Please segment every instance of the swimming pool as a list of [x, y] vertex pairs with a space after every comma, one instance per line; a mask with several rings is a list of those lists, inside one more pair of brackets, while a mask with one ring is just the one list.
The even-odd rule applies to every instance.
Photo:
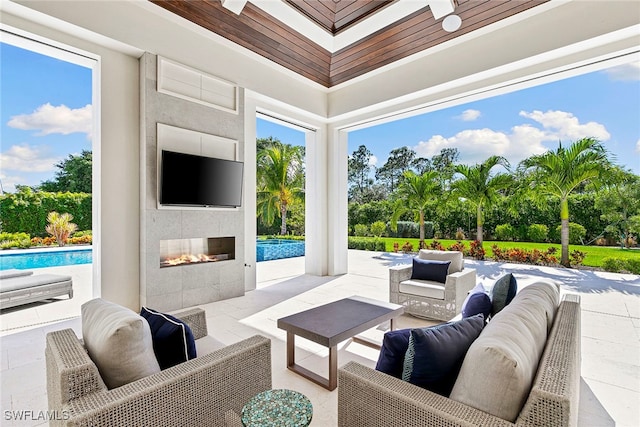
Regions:
[[280, 239], [257, 240], [257, 262], [303, 256], [305, 255], [305, 242], [303, 241]]
[[8, 250], [0, 251], [0, 270], [15, 269], [26, 269], [52, 267], [59, 266], [92, 263], [92, 248], [87, 248], [80, 249], [74, 248], [48, 248], [46, 249]]

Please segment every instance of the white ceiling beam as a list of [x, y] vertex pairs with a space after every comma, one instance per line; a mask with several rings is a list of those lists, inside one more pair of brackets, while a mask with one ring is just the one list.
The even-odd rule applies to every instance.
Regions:
[[454, 0], [428, 0], [429, 6], [436, 20], [440, 18], [449, 14], [453, 13], [455, 9], [455, 4]]
[[239, 15], [246, 4], [248, 0], [221, 0], [222, 6], [229, 10], [237, 15]]

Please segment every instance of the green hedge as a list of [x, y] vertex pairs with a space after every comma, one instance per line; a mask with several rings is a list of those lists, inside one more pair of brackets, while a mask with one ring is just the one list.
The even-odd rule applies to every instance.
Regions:
[[375, 251], [385, 251], [385, 242], [382, 238], [362, 237], [353, 237], [349, 236], [348, 239], [348, 248], [353, 249]]
[[12, 233], [23, 232], [33, 236], [44, 237], [48, 235], [45, 229], [47, 222], [47, 216], [49, 212], [54, 211], [71, 214], [73, 218], [72, 222], [77, 224], [79, 230], [92, 230], [92, 195], [85, 193], [72, 193], [34, 192], [29, 189], [24, 189], [17, 193], [10, 193], [0, 196], [0, 208], [2, 224], [2, 231]]

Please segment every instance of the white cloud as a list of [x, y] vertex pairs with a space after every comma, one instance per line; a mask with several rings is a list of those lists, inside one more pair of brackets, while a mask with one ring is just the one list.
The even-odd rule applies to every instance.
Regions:
[[466, 109], [458, 118], [464, 121], [473, 121], [477, 119], [481, 116], [481, 112], [478, 110], [470, 109]]
[[460, 163], [473, 164], [482, 162], [492, 155], [497, 155], [505, 157], [515, 166], [518, 162], [531, 155], [543, 153], [546, 149], [542, 144], [544, 140], [544, 133], [532, 126], [522, 125], [513, 127], [510, 134], [485, 128], [481, 129], [467, 130], [462, 131], [451, 137], [447, 138], [437, 134], [427, 141], [422, 141], [414, 148], [420, 157], [425, 157], [429, 158], [438, 153], [444, 148], [457, 148], [460, 154]]
[[545, 113], [538, 111], [529, 112], [521, 111], [520, 116], [535, 120], [542, 128], [526, 123], [512, 127], [509, 132], [497, 131], [488, 128], [464, 130], [450, 137], [435, 135], [428, 140], [419, 142], [417, 146], [413, 147], [419, 157], [430, 158], [438, 153], [444, 148], [457, 148], [460, 154], [460, 163], [475, 164], [483, 162], [491, 155], [497, 155], [505, 157], [514, 167], [522, 160], [533, 155], [539, 155], [548, 150], [543, 143], [562, 141], [571, 142], [589, 135], [604, 140], [611, 138], [603, 125], [593, 122], [581, 124], [576, 116], [570, 113], [559, 111], [549, 111]]
[[8, 170], [26, 172], [47, 172], [55, 170], [55, 164], [62, 160], [62, 158], [49, 155], [49, 147], [41, 146], [31, 146], [27, 144], [12, 145], [7, 151], [0, 153], [0, 162], [3, 170]]
[[371, 166], [375, 166], [378, 162], [378, 158], [375, 155], [371, 155], [369, 158], [369, 162], [367, 163]]
[[531, 119], [541, 124], [545, 130], [549, 139], [559, 140], [563, 142], [573, 141], [587, 137], [593, 137], [602, 141], [608, 140], [610, 136], [604, 125], [596, 122], [580, 123], [578, 118], [571, 113], [557, 110], [544, 112], [535, 109], [533, 112], [520, 111], [520, 116]]
[[639, 139], [636, 144], [636, 152], [640, 153], [640, 139]]
[[77, 132], [86, 133], [90, 137], [92, 130], [92, 106], [89, 104], [84, 107], [76, 109], [71, 109], [65, 105], [55, 106], [47, 103], [38, 107], [33, 113], [14, 116], [7, 123], [9, 127], [25, 130], [37, 130], [40, 132], [36, 135], [42, 136], [57, 133], [66, 135]]
[[604, 71], [609, 77], [611, 80], [618, 81], [635, 81], [640, 80], [640, 61], [628, 63], [605, 70]]

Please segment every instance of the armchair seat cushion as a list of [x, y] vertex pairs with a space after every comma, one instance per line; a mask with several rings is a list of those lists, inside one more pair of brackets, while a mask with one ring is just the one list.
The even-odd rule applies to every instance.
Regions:
[[401, 282], [399, 286], [399, 289], [401, 293], [416, 295], [431, 298], [444, 300], [445, 296], [445, 288], [444, 284], [438, 282], [414, 279]]

